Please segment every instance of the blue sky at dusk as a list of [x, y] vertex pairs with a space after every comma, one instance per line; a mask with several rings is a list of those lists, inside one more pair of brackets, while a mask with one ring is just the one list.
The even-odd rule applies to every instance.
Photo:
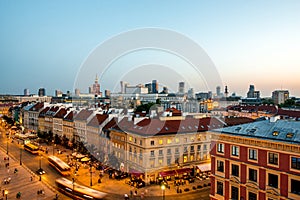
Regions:
[[[54, 90], [59, 89], [63, 91], [72, 90], [78, 72], [82, 63], [97, 46], [106, 40], [117, 34], [139, 28], [152, 27], [173, 30], [187, 36], [199, 44], [213, 61], [221, 77], [223, 84], [228, 85], [230, 92], [235, 92], [239, 95], [245, 96], [250, 84], [254, 84], [263, 96], [270, 96], [273, 90], [282, 88], [289, 89], [291, 94], [295, 96], [300, 96], [300, 55], [300, 0], [285, 0], [217, 1], [108, 1], [55, 0], [31, 1], [0, 0], [0, 64], [1, 68], [0, 83], [0, 94], [22, 94], [24, 88], [29, 88], [31, 93], [37, 93], [38, 88], [45, 87], [48, 95], [54, 95]], [[114, 85], [100, 82], [102, 89], [113, 89]], [[154, 74], [142, 83], [146, 83], [157, 78], [159, 82], [161, 77]], [[170, 88], [176, 88], [178, 83], [169, 77]], [[92, 84], [95, 77], [86, 77], [87, 84]], [[80, 88], [82, 92], [87, 92], [87, 87]], [[134, 74], [129, 74], [123, 77], [134, 77]], [[203, 88], [195, 88], [196, 93]], [[127, 81], [134, 84], [139, 82]], [[216, 88], [209, 88], [214, 92]]]

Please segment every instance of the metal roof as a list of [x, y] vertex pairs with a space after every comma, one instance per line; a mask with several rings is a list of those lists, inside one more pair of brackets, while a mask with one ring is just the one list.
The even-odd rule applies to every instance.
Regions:
[[259, 121], [251, 123], [239, 125], [217, 129], [213, 130], [213, 132], [225, 134], [237, 135], [241, 136], [258, 138], [263, 139], [286, 142], [291, 143], [300, 143], [300, 121], [290, 120], [278, 120], [275, 122], [270, 122], [269, 120], [265, 120], [263, 121]]

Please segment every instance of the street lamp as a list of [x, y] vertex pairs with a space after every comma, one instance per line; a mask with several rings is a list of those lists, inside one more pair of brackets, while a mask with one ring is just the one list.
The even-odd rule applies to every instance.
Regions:
[[4, 193], [6, 197], [6, 200], [7, 200], [8, 192], [7, 188], [6, 190], [5, 188]]
[[163, 194], [162, 199], [165, 200], [165, 190], [166, 188], [164, 184], [163, 185], [162, 183], [161, 188]]
[[90, 161], [90, 186], [92, 186], [92, 163]]
[[22, 165], [22, 144], [20, 147], [20, 165]]

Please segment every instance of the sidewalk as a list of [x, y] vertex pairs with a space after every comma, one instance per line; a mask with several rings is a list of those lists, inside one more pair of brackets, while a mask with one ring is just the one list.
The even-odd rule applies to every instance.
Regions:
[[[151, 185], [138, 189], [125, 183], [130, 179], [128, 178], [122, 180], [110, 179], [107, 173], [103, 175], [105, 176], [101, 179], [101, 183], [98, 183], [98, 180], [100, 172], [93, 167], [92, 174], [92, 188], [97, 190], [111, 194], [115, 194], [122, 195], [127, 194], [130, 196], [130, 191], [134, 192], [137, 191], [137, 198], [138, 200], [141, 196], [143, 193], [145, 197], [150, 196], [161, 196], [163, 191], [159, 185]], [[207, 186], [210, 182], [210, 179], [205, 180], [201, 180], [195, 179], [195, 183], [188, 183], [184, 185], [179, 186], [183, 193], [177, 193], [177, 186], [174, 186], [174, 181], [169, 181], [170, 189], [166, 188], [165, 191], [165, 196], [174, 195], [179, 195], [190, 193], [194, 191], [200, 191], [203, 186], [207, 188]], [[78, 184], [84, 185], [90, 187], [90, 169], [89, 165], [81, 165], [75, 177], [74, 172], [75, 168], [72, 168], [72, 176]], [[62, 154], [56, 154], [56, 156], [60, 157], [62, 160], [67, 161], [67, 155], [71, 155], [71, 151], [68, 150]], [[188, 187], [189, 191], [183, 191]]]
[[[40, 181], [37, 175], [33, 173], [27, 168], [19, 163], [20, 162], [9, 155], [9, 167], [4, 166], [8, 161], [3, 159], [7, 156], [4, 150], [0, 147], [0, 182], [1, 180], [0, 189], [1, 187], [0, 199], [5, 199], [5, 194], [3, 197], [3, 191], [6, 190], [8, 191], [7, 199], [17, 199], [16, 196], [19, 191], [22, 195], [19, 199], [28, 200], [51, 200], [55, 197], [55, 193], [48, 187], [44, 183]], [[45, 194], [37, 194], [37, 190], [43, 190]], [[10, 182], [7, 184], [5, 184], [4, 179], [9, 180], [10, 177]], [[16, 168], [18, 172], [14, 173], [14, 171]]]

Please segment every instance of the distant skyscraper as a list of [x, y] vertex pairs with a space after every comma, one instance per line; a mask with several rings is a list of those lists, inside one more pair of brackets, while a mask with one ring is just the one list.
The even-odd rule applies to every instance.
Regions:
[[188, 98], [190, 99], [194, 99], [194, 97], [195, 97], [193, 88], [190, 88], [188, 91]]
[[255, 91], [255, 89], [254, 85], [250, 85], [249, 90], [247, 93], [247, 98], [255, 98], [259, 99], [260, 97], [260, 92], [259, 91]]
[[157, 80], [152, 80], [152, 93], [158, 93], [158, 84]]
[[62, 93], [63, 94], [61, 90], [55, 90], [55, 96], [58, 97], [62, 97]]
[[38, 94], [41, 98], [41, 96], [46, 96], [46, 93], [45, 88], [39, 88], [38, 93]]
[[110, 97], [110, 90], [105, 90], [105, 97], [108, 98]]
[[148, 92], [149, 94], [152, 93], [152, 83], [149, 83], [145, 84], [145, 87], [148, 88]]
[[93, 94], [93, 90], [91, 86], [88, 88], [88, 93], [91, 94]]
[[229, 87], [225, 86], [225, 93], [224, 91], [225, 97], [228, 97], [228, 88]]
[[98, 78], [96, 74], [95, 83], [93, 85], [93, 94], [97, 95], [101, 95], [100, 90], [100, 84], [98, 82]]
[[75, 90], [75, 95], [78, 96], [80, 95], [80, 91], [77, 87]]
[[25, 88], [27, 89], [24, 89], [24, 96], [29, 96], [30, 94], [29, 89]]
[[289, 91], [287, 90], [276, 90], [272, 92], [272, 98], [275, 105], [282, 104], [288, 99], [289, 99]]
[[221, 88], [222, 87], [218, 86], [216, 88], [216, 93], [217, 97], [220, 97], [221, 95]]
[[179, 82], [179, 84], [178, 93], [183, 94], [185, 93], [185, 83], [183, 82]]

